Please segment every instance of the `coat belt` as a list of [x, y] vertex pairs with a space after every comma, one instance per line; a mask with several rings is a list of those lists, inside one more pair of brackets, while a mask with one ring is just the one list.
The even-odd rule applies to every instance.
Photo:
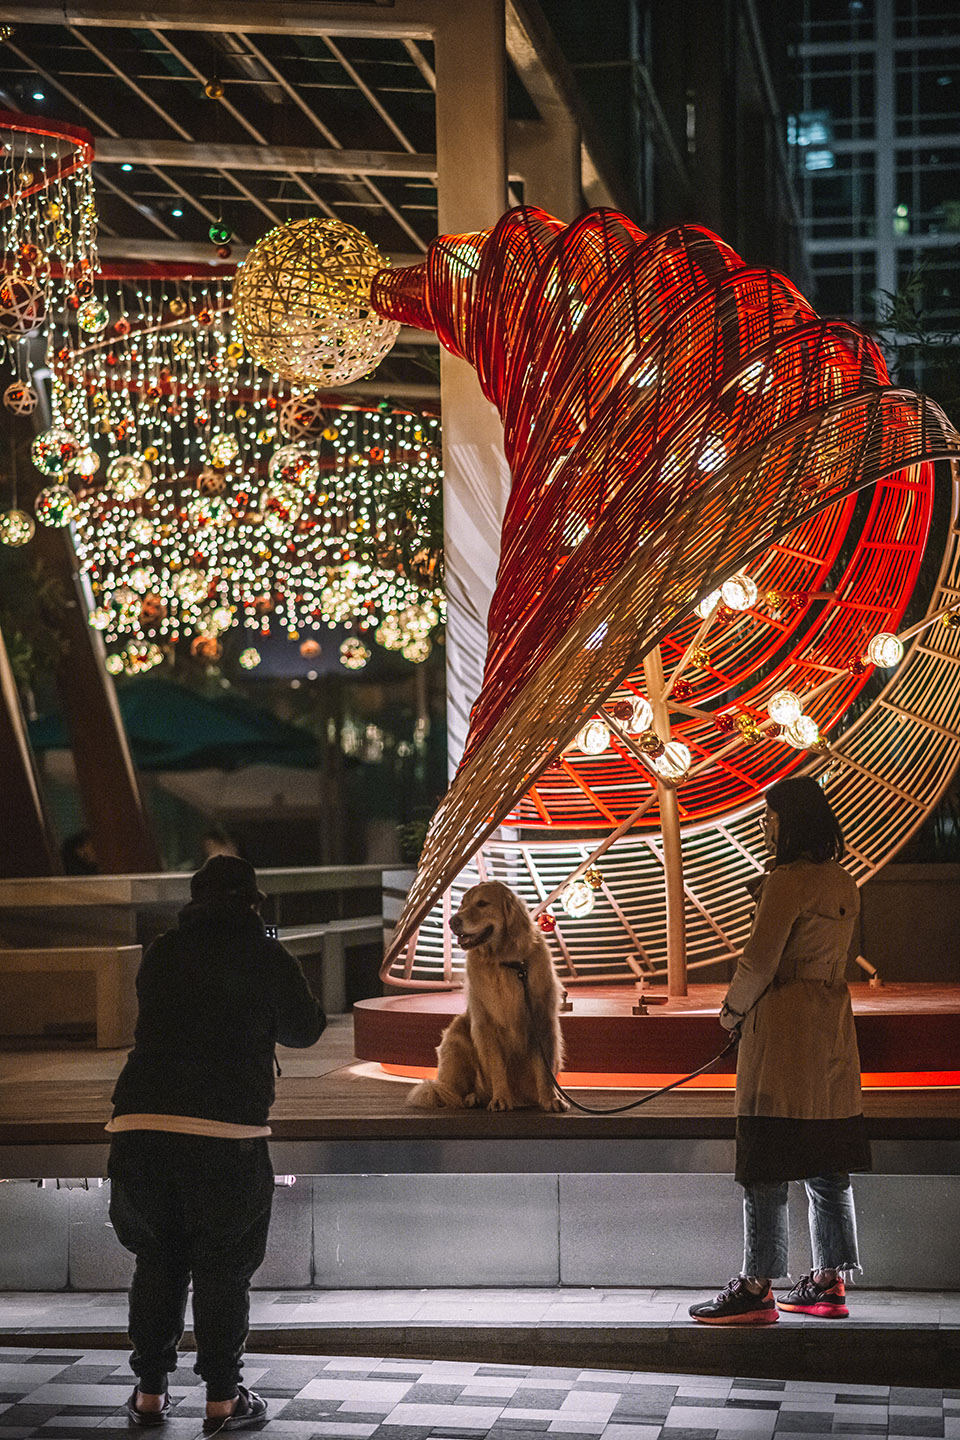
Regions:
[[782, 960], [775, 975], [775, 981], [780, 982], [796, 979], [835, 982], [841, 978], [845, 969], [846, 957], [836, 960], [816, 960], [799, 958]]

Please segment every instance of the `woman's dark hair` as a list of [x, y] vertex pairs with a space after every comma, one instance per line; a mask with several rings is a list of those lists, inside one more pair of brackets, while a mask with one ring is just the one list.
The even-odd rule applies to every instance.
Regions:
[[808, 858], [815, 862], [841, 859], [844, 852], [844, 839], [840, 824], [819, 783], [810, 776], [794, 776], [777, 783], [765, 792], [766, 803], [778, 816], [778, 835], [775, 862], [777, 866], [790, 863], [800, 858]]

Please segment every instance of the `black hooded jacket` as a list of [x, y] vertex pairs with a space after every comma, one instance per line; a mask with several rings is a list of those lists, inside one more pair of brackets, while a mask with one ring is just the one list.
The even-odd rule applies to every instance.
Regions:
[[253, 1126], [265, 1126], [275, 1093], [274, 1063], [276, 1043], [303, 1049], [316, 1042], [326, 1025], [325, 1016], [309, 989], [298, 961], [277, 941], [267, 937], [260, 919], [248, 905], [222, 900], [190, 903], [179, 914], [177, 927], [158, 938], [147, 948], [136, 981], [139, 1005], [134, 1044], [113, 1092], [114, 1114], [171, 1114]]

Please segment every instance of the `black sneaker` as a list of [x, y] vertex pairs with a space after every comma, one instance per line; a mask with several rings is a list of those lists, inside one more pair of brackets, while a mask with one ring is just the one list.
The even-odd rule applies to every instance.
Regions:
[[845, 1281], [840, 1277], [828, 1284], [819, 1284], [811, 1273], [801, 1277], [797, 1284], [778, 1301], [779, 1308], [785, 1311], [802, 1313], [824, 1318], [844, 1318], [850, 1314], [845, 1301]]
[[137, 1401], [140, 1391], [135, 1387], [131, 1396], [126, 1403], [125, 1408], [129, 1418], [136, 1425], [149, 1428], [159, 1426], [165, 1422], [170, 1405], [169, 1394], [165, 1394], [163, 1407], [158, 1411], [141, 1410], [137, 1408]]
[[267, 1403], [262, 1397], [239, 1384], [237, 1404], [231, 1414], [220, 1419], [214, 1418], [205, 1419], [203, 1425], [203, 1434], [209, 1436], [250, 1427], [262, 1420], [267, 1410]]
[[694, 1320], [707, 1324], [751, 1325], [770, 1324], [779, 1320], [778, 1310], [769, 1286], [759, 1295], [752, 1292], [743, 1277], [735, 1277], [714, 1299], [690, 1307], [689, 1313]]

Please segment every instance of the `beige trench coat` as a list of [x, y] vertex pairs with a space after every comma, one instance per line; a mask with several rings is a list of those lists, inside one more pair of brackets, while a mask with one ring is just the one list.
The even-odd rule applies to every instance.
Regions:
[[753, 926], [720, 1015], [727, 1029], [742, 1025], [737, 1068], [738, 1180], [794, 1178], [869, 1167], [869, 1151], [863, 1126], [859, 1057], [849, 990], [843, 977], [859, 906], [857, 884], [838, 863], [799, 860], [776, 868], [763, 879]]

